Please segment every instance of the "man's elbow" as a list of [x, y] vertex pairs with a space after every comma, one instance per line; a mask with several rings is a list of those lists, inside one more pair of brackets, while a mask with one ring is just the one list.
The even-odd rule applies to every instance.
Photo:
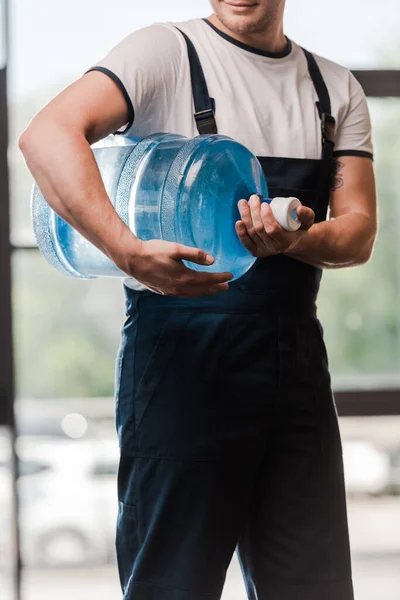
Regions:
[[29, 143], [30, 143], [30, 138], [29, 129], [26, 129], [20, 136], [18, 140], [18, 147], [24, 155], [26, 151]]
[[371, 236], [363, 245], [359, 254], [357, 264], [360, 265], [366, 264], [371, 258], [373, 254], [374, 247], [376, 238], [376, 232], [371, 235]]
[[35, 137], [32, 133], [29, 128], [24, 131], [21, 135], [18, 140], [18, 146], [28, 166], [31, 156], [35, 154], [34, 148], [35, 142]]
[[40, 137], [41, 137], [39, 133], [40, 128], [36, 126], [35, 119], [34, 119], [21, 134], [18, 140], [18, 147], [25, 156]]

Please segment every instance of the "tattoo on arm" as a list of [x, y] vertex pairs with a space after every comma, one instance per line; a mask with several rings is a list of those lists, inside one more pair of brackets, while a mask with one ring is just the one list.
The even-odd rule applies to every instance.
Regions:
[[340, 160], [335, 160], [334, 163], [332, 174], [331, 191], [335, 191], [339, 188], [343, 186], [344, 182], [343, 177], [343, 173], [344, 163], [340, 162]]

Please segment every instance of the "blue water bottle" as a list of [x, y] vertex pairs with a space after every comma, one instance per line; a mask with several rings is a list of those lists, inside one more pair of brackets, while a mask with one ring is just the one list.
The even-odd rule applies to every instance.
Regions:
[[[154, 134], [144, 138], [115, 138], [111, 136], [92, 146], [92, 150], [110, 201], [123, 221], [140, 240], [162, 239], [201, 249], [216, 258], [212, 266], [199, 265], [186, 261], [186, 265], [195, 270], [214, 272], [231, 272], [236, 280], [253, 265], [255, 258], [242, 246], [235, 229], [235, 223], [240, 217], [237, 204], [240, 199], [247, 199], [254, 193], [270, 203], [275, 217], [285, 230], [294, 231], [300, 226], [296, 211], [301, 202], [295, 198], [281, 198], [269, 199], [267, 183], [257, 158], [244, 146], [223, 135], [205, 135], [190, 139], [180, 135], [168, 134]], [[111, 260], [53, 211], [35, 183], [31, 198], [31, 212], [34, 231], [39, 248], [49, 263], [59, 271], [69, 276], [88, 279], [101, 276], [127, 277]]]

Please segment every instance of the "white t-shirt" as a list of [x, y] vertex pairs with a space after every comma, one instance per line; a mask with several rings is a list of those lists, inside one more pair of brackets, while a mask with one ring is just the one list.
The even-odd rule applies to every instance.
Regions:
[[[317, 96], [302, 49], [289, 39], [286, 50], [278, 54], [271, 54], [246, 45], [221, 32], [205, 19], [194, 19], [185, 22], [156, 24], [131, 33], [89, 70], [101, 70], [118, 84], [127, 101], [130, 121], [119, 133], [136, 137], [146, 136], [158, 132], [169, 132], [194, 137], [199, 135], [195, 123], [190, 70], [186, 44], [182, 35], [174, 26], [179, 27], [192, 41], [198, 53], [206, 79], [210, 96], [215, 99], [215, 115], [219, 133], [231, 137], [247, 147], [257, 156], [269, 156], [317, 159], [321, 157], [321, 123], [316, 106]], [[363, 90], [349, 70], [322, 57], [315, 56], [330, 95], [333, 115], [336, 120], [335, 156], [354, 155], [372, 157], [371, 125], [367, 103]], [[135, 289], [146, 289], [130, 279], [124, 282]]]

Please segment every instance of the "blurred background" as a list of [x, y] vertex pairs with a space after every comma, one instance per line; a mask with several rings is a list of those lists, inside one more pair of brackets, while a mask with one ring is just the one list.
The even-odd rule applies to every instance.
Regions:
[[[114, 364], [124, 312], [121, 280], [78, 281], [61, 276], [47, 265], [36, 249], [30, 224], [29, 199], [32, 181], [17, 145], [19, 135], [44, 104], [101, 58], [114, 45], [133, 30], [157, 21], [178, 21], [210, 14], [208, 0], [152, 0], [148, 2], [89, 0], [11, 0], [6, 12], [6, 0], [0, 0], [1, 125], [0, 130], [1, 189], [0, 326], [0, 599], [23, 600], [117, 599], [121, 597], [115, 563], [116, 475], [118, 451], [113, 412]], [[335, 4], [312, 0], [287, 0], [286, 34], [295, 41], [354, 70], [368, 94], [373, 125], [376, 169], [380, 204], [380, 233], [372, 261], [365, 267], [324, 273], [318, 312], [324, 326], [342, 432], [356, 600], [398, 600], [400, 585], [400, 165], [400, 13], [397, 0], [336, 0]], [[224, 594], [224, 600], [246, 600], [237, 561], [233, 559]], [[9, 244], [3, 237], [8, 234], [6, 156], [8, 160], [12, 286], [10, 291], [8, 266]], [[8, 88], [8, 146], [5, 138], [5, 82]], [[12, 345], [8, 311], [11, 292], [13, 315]], [[18, 490], [19, 514], [15, 520], [13, 489]], [[8, 64], [6, 58], [6, 21], [9, 25]], [[15, 391], [16, 431], [11, 408]], [[17, 523], [20, 531], [20, 564], [17, 549]], [[15, 379], [12, 383], [11, 356], [14, 360]], [[16, 457], [11, 449], [16, 434]], [[18, 589], [21, 566], [22, 590]]]

